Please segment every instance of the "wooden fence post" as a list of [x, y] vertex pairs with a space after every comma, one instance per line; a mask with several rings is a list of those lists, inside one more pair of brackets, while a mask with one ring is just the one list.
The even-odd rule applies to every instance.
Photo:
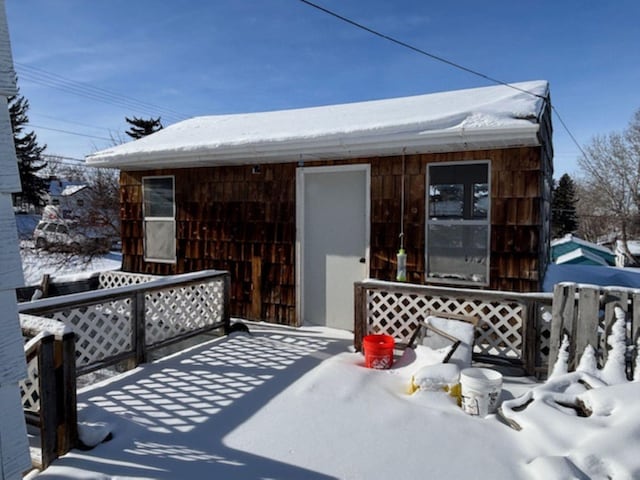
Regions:
[[604, 332], [602, 342], [600, 346], [602, 351], [602, 365], [604, 365], [608, 357], [608, 347], [607, 340], [613, 325], [616, 321], [615, 308], [618, 307], [622, 309], [626, 314], [628, 311], [628, 292], [612, 288], [606, 288], [603, 293], [604, 311]]
[[522, 356], [523, 368], [528, 375], [534, 375], [536, 367], [536, 356], [538, 344], [538, 338], [537, 334], [540, 315], [540, 307], [538, 303], [534, 301], [528, 301], [524, 303], [523, 315], [522, 344]]
[[600, 288], [593, 286], [580, 286], [578, 293], [578, 301], [577, 322], [575, 330], [574, 348], [571, 350], [575, 353], [570, 359], [569, 368], [576, 369], [580, 359], [584, 352], [587, 345], [591, 345], [597, 353], [599, 347], [597, 337], [599, 321]]
[[354, 346], [357, 351], [361, 351], [363, 337], [366, 335], [367, 309], [367, 291], [364, 285], [360, 282], [356, 282], [354, 285]]
[[574, 337], [574, 325], [576, 285], [572, 283], [560, 283], [555, 285], [554, 292], [552, 310], [552, 322], [549, 343], [548, 376], [552, 373], [555, 364], [557, 360], [562, 341], [566, 334], [570, 342], [570, 359]]

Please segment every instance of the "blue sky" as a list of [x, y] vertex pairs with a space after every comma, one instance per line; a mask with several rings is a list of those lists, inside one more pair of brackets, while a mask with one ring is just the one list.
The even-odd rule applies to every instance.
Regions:
[[[273, 110], [378, 99], [489, 85], [488, 81], [400, 47], [333, 18], [297, 0], [108, 0], [6, 0], [11, 41], [21, 92], [30, 102], [29, 118], [41, 144], [48, 144], [46, 153], [77, 158], [111, 145], [110, 138], [126, 139], [124, 116], [161, 116], [165, 125], [193, 116]], [[544, 79], [550, 81], [552, 102], [580, 144], [587, 144], [594, 135], [623, 130], [640, 104], [640, 3], [636, 0], [589, 1], [579, 0], [427, 2], [423, 0], [316, 0], [318, 4], [369, 27], [434, 54], [506, 82]], [[555, 177], [566, 172], [578, 176], [578, 149], [554, 117]]]

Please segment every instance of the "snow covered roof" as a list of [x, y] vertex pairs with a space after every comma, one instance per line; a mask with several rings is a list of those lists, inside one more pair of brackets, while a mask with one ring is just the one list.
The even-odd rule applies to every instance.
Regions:
[[68, 185], [64, 187], [60, 194], [60, 196], [71, 196], [88, 187], [84, 184], [79, 184], [77, 185]]
[[593, 253], [586, 249], [581, 248], [577, 248], [557, 257], [555, 261], [556, 264], [581, 264], [600, 265], [607, 266], [608, 264], [606, 260], [600, 256]]
[[515, 88], [503, 85], [375, 101], [268, 112], [196, 117], [170, 126], [144, 138], [87, 155], [88, 165], [135, 169], [221, 165], [364, 157], [400, 154], [404, 150], [407, 154], [539, 145], [538, 124], [548, 93], [548, 84], [545, 80], [512, 84]]
[[[583, 257], [587, 260], [592, 260], [597, 263], [613, 265], [615, 262], [615, 254], [610, 249], [582, 239], [571, 234], [564, 235], [564, 237], [551, 241], [551, 252], [552, 260], [556, 263], [564, 263], [575, 260], [579, 257]], [[600, 257], [600, 260], [593, 260], [595, 256]], [[577, 252], [572, 255], [568, 255], [572, 252]]]

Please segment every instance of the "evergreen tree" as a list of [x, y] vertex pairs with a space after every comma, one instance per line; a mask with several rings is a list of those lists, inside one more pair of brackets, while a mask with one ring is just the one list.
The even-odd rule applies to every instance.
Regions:
[[44, 205], [44, 196], [48, 190], [48, 180], [36, 174], [48, 165], [42, 157], [42, 152], [46, 149], [46, 145], [42, 146], [38, 145], [36, 134], [32, 131], [24, 132], [25, 126], [29, 120], [27, 114], [30, 102], [20, 95], [9, 97], [9, 111], [19, 170], [22, 192], [14, 195], [14, 204], [19, 197], [23, 204], [32, 205], [36, 207]]
[[163, 128], [160, 117], [147, 119], [138, 118], [134, 116], [133, 118], [125, 117], [126, 122], [130, 124], [130, 128], [125, 133], [132, 138], [139, 139], [156, 132]]
[[564, 174], [561, 178], [557, 186], [554, 184], [551, 207], [552, 211], [552, 235], [557, 238], [566, 235], [564, 234], [575, 232], [578, 226], [578, 221], [576, 209], [577, 200], [575, 183], [568, 174]]

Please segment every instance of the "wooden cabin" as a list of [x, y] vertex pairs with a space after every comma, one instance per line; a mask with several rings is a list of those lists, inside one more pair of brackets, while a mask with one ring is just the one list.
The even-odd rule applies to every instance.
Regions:
[[353, 325], [353, 282], [366, 278], [395, 280], [398, 250], [403, 246], [407, 256], [407, 282], [524, 292], [539, 291], [549, 257], [550, 190], [553, 170], [549, 87], [546, 81], [528, 82], [368, 102], [271, 112], [198, 117], [175, 124], [147, 137], [87, 156], [87, 165], [120, 168], [123, 271], [170, 274], [213, 268], [232, 272], [232, 315], [292, 325], [324, 325], [351, 329]]

